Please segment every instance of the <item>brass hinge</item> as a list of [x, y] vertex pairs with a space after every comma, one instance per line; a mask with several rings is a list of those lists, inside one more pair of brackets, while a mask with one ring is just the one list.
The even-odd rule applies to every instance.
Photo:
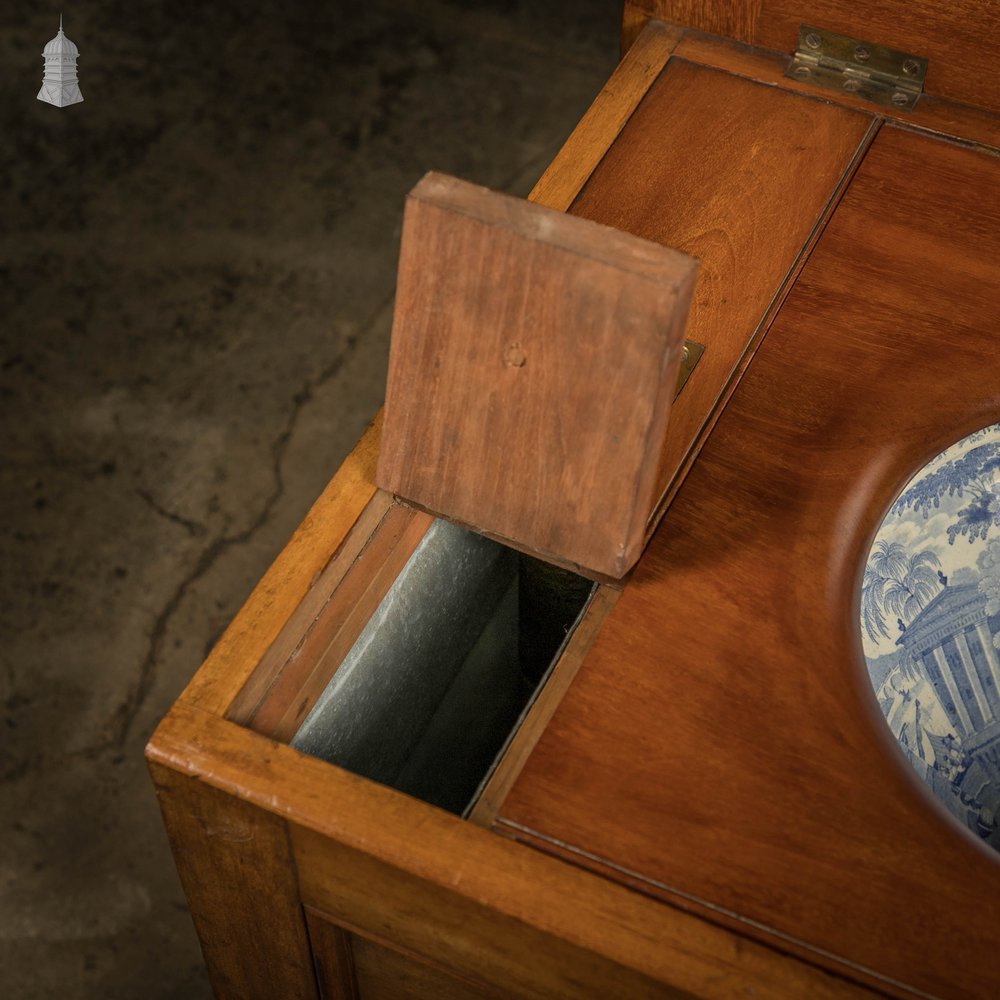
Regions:
[[876, 104], [911, 111], [921, 95], [928, 62], [925, 58], [803, 24], [800, 28], [798, 47], [784, 75], [797, 80], [810, 82], [824, 89], [847, 92]]

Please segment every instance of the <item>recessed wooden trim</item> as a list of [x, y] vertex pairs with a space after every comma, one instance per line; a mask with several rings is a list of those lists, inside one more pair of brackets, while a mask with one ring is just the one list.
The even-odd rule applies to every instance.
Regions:
[[512, 740], [468, 816], [471, 821], [485, 827], [491, 826], [506, 795], [570, 684], [608, 614], [620, 595], [620, 588], [602, 584], [598, 589], [536, 700], [528, 711]]
[[322, 1000], [364, 1000], [359, 994], [355, 973], [351, 944], [351, 937], [347, 929], [336, 924], [311, 907], [303, 907], [320, 994]]
[[225, 713], [227, 718], [248, 726], [262, 704], [268, 697], [287, 663], [301, 648], [306, 636], [315, 626], [334, 593], [360, 553], [366, 547], [393, 505], [391, 495], [379, 490], [365, 508], [323, 570], [315, 580], [299, 605], [292, 613], [285, 626], [263, 656], [244, 686]]
[[[286, 743], [293, 737], [423, 537], [433, 520], [430, 516], [399, 504], [390, 505], [370, 535], [359, 529], [358, 554], [349, 560], [351, 552], [344, 553], [347, 571], [335, 561], [328, 574], [336, 580], [332, 590], [318, 590], [316, 601], [307, 601], [291, 616], [276, 645], [280, 654], [289, 646], [290, 653], [274, 658], [266, 655], [260, 666], [261, 679], [252, 678], [254, 689], [266, 686], [266, 692], [245, 719], [250, 728]], [[358, 527], [365, 529], [364, 517]]]
[[[376, 957], [383, 959], [383, 968], [378, 970], [379, 979], [387, 980], [372, 985], [383, 990], [373, 994], [377, 999], [383, 996], [385, 986], [404, 989], [406, 998], [420, 997], [435, 1000], [443, 995], [443, 1000], [479, 1000], [483, 998], [511, 999], [508, 992], [491, 988], [427, 957], [404, 948], [376, 931], [361, 928], [348, 921], [339, 921], [321, 909], [306, 904], [304, 908], [310, 933], [322, 942], [322, 953], [317, 955], [317, 966], [320, 970], [320, 982], [341, 980], [344, 1000], [366, 1000], [373, 995], [372, 991], [364, 992], [365, 974], [373, 971], [375, 955], [357, 955], [367, 945], [381, 954]], [[341, 993], [330, 991], [328, 1000], [341, 1000]], [[349, 979], [340, 971], [346, 968], [352, 973]]]

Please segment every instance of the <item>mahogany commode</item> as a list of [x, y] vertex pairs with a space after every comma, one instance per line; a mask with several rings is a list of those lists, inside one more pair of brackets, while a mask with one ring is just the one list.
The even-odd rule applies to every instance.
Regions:
[[[592, 565], [556, 569], [516, 537], [517, 552], [436, 519], [375, 485], [380, 418], [359, 443], [152, 738], [147, 755], [215, 993], [225, 997], [994, 996], [1000, 993], [1000, 856], [949, 817], [909, 768], [883, 721], [866, 675], [857, 610], [865, 558], [881, 519], [909, 476], [956, 439], [1000, 419], [1000, 93], [982, 69], [1000, 38], [997, 13], [989, 3], [958, 12], [928, 3], [756, 2], [726, 4], [640, 1], [625, 4], [623, 62], [530, 196], [533, 201], [691, 255], [700, 265], [684, 337], [705, 350], [672, 406], [662, 447], [651, 462], [647, 549], [622, 584]], [[454, 547], [439, 558], [471, 559], [488, 599], [447, 596], [455, 654], [420, 722], [366, 778], [290, 746], [317, 704], [340, 684], [368, 622], [391, 606], [436, 535]], [[804, 23], [927, 57], [924, 93], [912, 110], [874, 105], [784, 75]], [[492, 711], [490, 745], [443, 809], [414, 797], [447, 767], [449, 741], [472, 739], [477, 698]], [[368, 666], [378, 699], [431, 689], [406, 671], [391, 685], [377, 662]], [[379, 750], [382, 722], [357, 738]], [[416, 671], [431, 671], [435, 656], [412, 654]]]

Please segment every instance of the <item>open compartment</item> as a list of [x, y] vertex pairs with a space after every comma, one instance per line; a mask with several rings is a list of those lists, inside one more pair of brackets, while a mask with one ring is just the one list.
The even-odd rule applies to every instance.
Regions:
[[291, 741], [294, 747], [451, 811], [463, 814], [470, 806], [583, 611], [595, 584], [440, 519], [433, 522]]
[[598, 586], [591, 581], [453, 524], [394, 504], [357, 544], [357, 553], [340, 552], [325, 572], [335, 581], [328, 587], [319, 579], [245, 689], [232, 717], [310, 754], [460, 815], [468, 813], [565, 648]]

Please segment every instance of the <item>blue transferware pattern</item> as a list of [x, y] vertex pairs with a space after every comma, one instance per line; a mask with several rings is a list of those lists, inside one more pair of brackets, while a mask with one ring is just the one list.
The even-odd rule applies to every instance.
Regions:
[[870, 679], [886, 721], [908, 760], [952, 815], [994, 848], [1000, 851], [1000, 424], [991, 425], [962, 439], [928, 463], [908, 482], [879, 527], [865, 566], [860, 609], [862, 640]]

